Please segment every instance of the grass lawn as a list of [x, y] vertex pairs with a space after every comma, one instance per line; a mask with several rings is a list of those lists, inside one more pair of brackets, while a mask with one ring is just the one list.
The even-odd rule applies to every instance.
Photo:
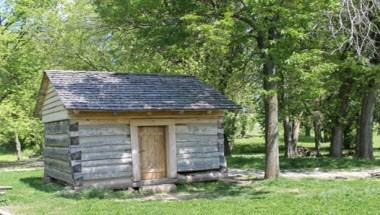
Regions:
[[[321, 149], [322, 157], [303, 157], [292, 159], [288, 159], [284, 158], [284, 146], [280, 144], [280, 167], [282, 170], [303, 171], [313, 170], [317, 168], [322, 171], [326, 171], [340, 169], [362, 169], [380, 167], [380, 136], [374, 136], [374, 153], [376, 160], [370, 161], [360, 160], [356, 159], [353, 155], [349, 155], [347, 150], [344, 151], [345, 156], [339, 159], [328, 158], [329, 143], [321, 143]], [[254, 169], [264, 170], [264, 156], [265, 150], [264, 139], [262, 135], [255, 135], [251, 137], [243, 139], [237, 139], [233, 149], [232, 155], [228, 160], [228, 166], [233, 168]], [[300, 137], [299, 146], [314, 150], [314, 141], [312, 137]], [[283, 142], [281, 139], [279, 142]]]
[[136, 196], [126, 191], [118, 191], [114, 192], [99, 190], [86, 191], [78, 194], [73, 194], [63, 190], [63, 187], [55, 184], [44, 185], [41, 179], [42, 171], [23, 171], [21, 172], [13, 172], [1, 173], [0, 184], [12, 185], [14, 189], [8, 192], [6, 197], [0, 197], [1, 204], [16, 214], [114, 214], [218, 214], [378, 214], [380, 210], [380, 180], [373, 179], [361, 180], [316, 180], [308, 179], [296, 180], [280, 179], [276, 181], [253, 181], [251, 185], [242, 186], [218, 182], [202, 183], [179, 186], [178, 192], [187, 192], [194, 195], [194, 199], [163, 201], [156, 200], [150, 201], [141, 201], [142, 194]]
[[[0, 163], [13, 162], [17, 161], [17, 159], [16, 152], [11, 152], [0, 147]], [[28, 150], [23, 150], [22, 155], [22, 160], [28, 160], [30, 156], [34, 156], [35, 158], [34, 152], [32, 150], [26, 149]]]
[[[137, 194], [126, 191], [89, 190], [78, 193], [74, 193], [67, 190], [62, 186], [54, 183], [46, 184], [42, 182], [42, 170], [0, 172], [0, 185], [8, 185], [13, 186], [13, 190], [8, 191], [5, 196], [0, 196], [0, 208], [4, 207], [15, 214], [134, 214], [224, 214], [379, 214], [380, 208], [380, 179], [361, 179], [343, 180], [289, 179], [281, 178], [275, 181], [264, 181], [256, 178], [246, 185], [229, 184], [221, 182], [197, 183], [178, 186], [178, 190], [170, 196], [178, 196], [178, 200], [145, 200], [153, 195], [146, 193]], [[324, 156], [316, 158], [310, 157], [291, 159], [281, 158], [281, 169], [286, 170], [306, 171], [316, 168], [323, 170], [369, 168], [380, 167], [379, 138], [376, 136], [376, 161], [365, 161], [357, 160], [350, 156], [335, 160], [326, 156], [328, 144], [324, 142], [322, 150]], [[228, 161], [230, 167], [248, 169], [255, 168], [261, 170], [263, 169], [264, 148], [262, 136], [254, 136], [249, 138], [237, 140], [233, 150], [233, 154]], [[301, 138], [300, 146], [312, 148], [313, 144], [310, 138]], [[8, 154], [4, 153], [0, 155], [0, 164], [12, 163]], [[187, 198], [180, 198], [182, 193]], [[284, 150], [281, 146], [281, 156]]]

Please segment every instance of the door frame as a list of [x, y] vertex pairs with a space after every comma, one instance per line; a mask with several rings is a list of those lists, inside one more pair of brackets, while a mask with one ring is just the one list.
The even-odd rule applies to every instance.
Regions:
[[139, 152], [138, 129], [139, 126], [166, 126], [165, 132], [165, 136], [166, 160], [166, 168], [167, 172], [166, 173], [167, 177], [172, 179], [177, 178], [177, 169], [176, 148], [175, 125], [174, 120], [166, 119], [135, 119], [130, 121], [131, 140], [132, 154], [132, 163], [133, 181], [137, 182], [141, 180], [140, 156]]

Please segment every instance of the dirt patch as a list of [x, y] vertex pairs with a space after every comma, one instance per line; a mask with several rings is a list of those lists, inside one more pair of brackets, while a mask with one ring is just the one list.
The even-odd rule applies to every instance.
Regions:
[[[322, 171], [319, 169], [315, 169], [311, 171], [310, 170], [306, 171], [288, 171], [290, 170], [280, 172], [280, 177], [291, 178], [306, 178], [329, 179], [339, 179], [362, 178], [366, 178], [373, 177], [379, 173], [380, 173], [380, 167], [375, 169], [355, 170], [340, 170]], [[233, 169], [229, 169], [229, 177], [238, 179], [241, 178], [264, 178], [264, 171], [253, 170]]]
[[24, 171], [37, 169], [41, 169], [43, 166], [43, 161], [39, 159], [30, 159], [28, 160], [17, 161], [5, 162], [0, 162], [0, 170], [1, 172], [12, 171]]
[[5, 207], [1, 207], [0, 210], [0, 215], [12, 215], [12, 214], [9, 209]]

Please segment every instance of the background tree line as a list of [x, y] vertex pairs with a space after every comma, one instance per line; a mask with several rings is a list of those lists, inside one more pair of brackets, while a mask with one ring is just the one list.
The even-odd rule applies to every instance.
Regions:
[[[344, 149], [353, 149], [359, 158], [373, 159], [372, 144], [373, 124], [379, 122], [380, 111], [374, 108], [378, 97], [379, 67], [379, 2], [369, 0], [320, 0], [316, 1], [296, 0], [287, 1], [277, 0], [264, 1], [258, 0], [203, 0], [199, 1], [171, 0], [104, 0], [64, 1], [1, 0], [0, 5], [0, 144], [12, 149], [18, 141], [24, 146], [42, 149], [42, 124], [32, 115], [43, 69], [95, 70], [141, 72], [156, 72], [195, 75], [241, 105], [243, 110], [237, 113], [226, 113], [225, 126], [226, 154], [230, 153], [234, 137], [245, 136], [250, 127], [259, 122], [264, 132], [266, 148], [266, 178], [277, 177], [279, 170], [279, 144], [285, 144], [285, 156], [291, 159], [298, 156], [297, 143], [301, 130], [308, 136], [313, 129], [317, 156], [323, 140], [331, 141], [330, 156], [340, 158]], [[283, 131], [284, 143], [279, 143], [279, 125]]]

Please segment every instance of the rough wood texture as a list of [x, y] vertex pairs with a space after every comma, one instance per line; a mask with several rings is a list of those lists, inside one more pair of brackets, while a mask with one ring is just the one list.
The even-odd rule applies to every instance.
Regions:
[[61, 121], [59, 120], [69, 119], [68, 111], [64, 108], [64, 106], [55, 89], [49, 84], [49, 87], [44, 97], [42, 103], [41, 101], [42, 105], [38, 110], [42, 117], [42, 121], [46, 123], [46, 122]]
[[224, 157], [220, 152], [220, 148], [219, 143], [218, 134], [222, 130], [218, 127], [217, 120], [212, 123], [196, 123], [180, 124], [176, 125], [176, 131], [177, 151], [177, 168], [178, 172], [198, 171], [203, 170], [207, 170], [218, 169], [222, 166], [221, 163], [221, 158]]
[[110, 170], [106, 172], [101, 172], [83, 173], [74, 173], [74, 179], [77, 180], [84, 180], [82, 181], [89, 180], [110, 179], [115, 178], [124, 177], [127, 179], [131, 177], [132, 175], [131, 171], [119, 172], [115, 170]]
[[45, 134], [68, 134], [69, 130], [69, 126], [70, 126], [69, 120], [61, 120], [63, 121], [51, 122], [45, 123]]
[[79, 186], [80, 189], [87, 188], [97, 188], [102, 187], [100, 188], [117, 189], [124, 189], [128, 187], [132, 187], [132, 180], [129, 179], [124, 177], [120, 177], [122, 178], [118, 178], [91, 180], [82, 181], [76, 185]]
[[69, 120], [62, 120], [53, 122], [45, 123], [44, 164], [45, 177], [49, 178], [53, 178], [64, 182], [72, 185], [73, 180], [72, 173], [72, 167], [70, 163], [70, 147], [71, 142], [69, 132], [70, 134], [70, 124]]
[[219, 157], [217, 155], [216, 157], [204, 158], [198, 158], [182, 159], [178, 159], [177, 168], [178, 166], [178, 172], [194, 171], [207, 170], [219, 169], [220, 167]]
[[105, 145], [107, 145], [111, 147], [111, 145], [131, 145], [130, 139], [128, 135], [127, 134], [127, 139], [125, 135], [115, 135], [113, 136], [96, 136], [86, 137], [80, 136], [80, 145], [83, 147], [95, 147]]
[[49, 122], [58, 121], [66, 119], [70, 118], [69, 117], [68, 112], [65, 110], [61, 111], [60, 111], [52, 113], [46, 114], [42, 116], [42, 122]]
[[218, 132], [217, 134], [218, 138], [217, 142], [218, 148], [218, 150], [220, 154], [219, 158], [220, 162], [221, 171], [223, 172], [227, 172], [227, 163], [226, 158], [224, 152], [225, 147], [224, 142], [225, 142], [224, 137], [224, 121], [223, 117], [220, 117], [218, 120], [217, 124], [218, 128]]
[[113, 125], [101, 124], [97, 124], [95, 125], [86, 125], [80, 126], [79, 132], [79, 136], [82, 137], [104, 136], [123, 135], [125, 136], [130, 134], [129, 130], [129, 126], [121, 124], [122, 125]]
[[[71, 155], [75, 157], [71, 162], [74, 172], [75, 186], [88, 186], [119, 187], [132, 183], [123, 182], [120, 178], [124, 178], [124, 180], [130, 180], [132, 173], [131, 145], [129, 125], [125, 124], [116, 124], [94, 123], [87, 121], [84, 123], [80, 120], [76, 123], [71, 125], [71, 136], [78, 136], [77, 144], [72, 144], [70, 148]], [[106, 180], [111, 180], [109, 186], [107, 186]]]
[[48, 147], [69, 147], [70, 143], [70, 136], [67, 134], [57, 134], [53, 135], [45, 135], [45, 146]]
[[142, 179], [145, 180], [157, 179], [166, 177], [166, 148], [165, 144], [166, 140], [165, 135], [166, 131], [164, 126], [143, 126], [138, 128], [139, 150], [140, 154], [141, 176]]
[[45, 172], [48, 176], [61, 181], [64, 182], [69, 183], [67, 184], [72, 184], [73, 182], [72, 174], [67, 173], [62, 171], [61, 170], [49, 167], [47, 169], [45, 166]]

